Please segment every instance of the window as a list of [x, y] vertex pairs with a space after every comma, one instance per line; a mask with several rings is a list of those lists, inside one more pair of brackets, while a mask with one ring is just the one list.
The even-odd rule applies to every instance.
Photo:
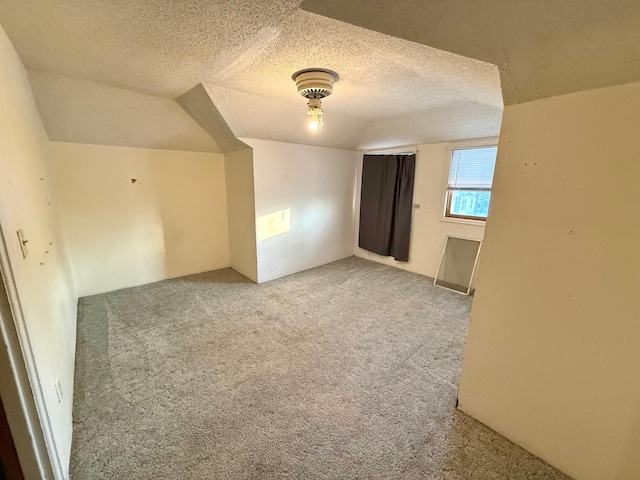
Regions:
[[497, 152], [496, 146], [452, 150], [450, 166], [446, 202], [445, 217], [485, 221], [487, 216], [491, 197], [491, 190]]

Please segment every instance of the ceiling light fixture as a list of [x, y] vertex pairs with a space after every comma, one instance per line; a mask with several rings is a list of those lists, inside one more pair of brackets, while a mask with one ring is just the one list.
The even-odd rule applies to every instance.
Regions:
[[292, 75], [292, 79], [296, 82], [298, 93], [309, 100], [307, 104], [307, 114], [311, 117], [308, 123], [309, 128], [313, 130], [319, 130], [323, 124], [323, 111], [321, 105], [321, 100], [331, 94], [333, 90], [333, 85], [339, 78], [338, 74], [331, 70], [320, 68], [308, 68], [296, 72]]

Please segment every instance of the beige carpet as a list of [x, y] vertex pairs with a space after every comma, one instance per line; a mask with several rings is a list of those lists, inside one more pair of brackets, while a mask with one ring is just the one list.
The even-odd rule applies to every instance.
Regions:
[[74, 433], [71, 472], [73, 479], [217, 479], [270, 478], [383, 479], [566, 479], [561, 473], [455, 409], [458, 378], [472, 299], [431, 286], [431, 279], [353, 257], [258, 286], [229, 269], [171, 280], [82, 299], [79, 308], [74, 417]]

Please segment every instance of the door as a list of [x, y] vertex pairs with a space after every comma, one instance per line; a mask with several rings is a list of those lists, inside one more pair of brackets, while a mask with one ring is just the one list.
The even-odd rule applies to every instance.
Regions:
[[23, 480], [24, 478], [19, 462], [11, 433], [10, 431], [5, 412], [1, 399], [0, 400], [0, 480]]

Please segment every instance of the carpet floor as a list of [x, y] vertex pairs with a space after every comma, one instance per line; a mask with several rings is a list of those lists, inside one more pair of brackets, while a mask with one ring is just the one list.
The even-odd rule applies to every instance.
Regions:
[[353, 257], [261, 285], [253, 284], [229, 268], [84, 298], [79, 303], [71, 478], [76, 479], [229, 479], [260, 478], [393, 479], [567, 479], [552, 467], [455, 409], [457, 388], [472, 299], [433, 286], [429, 278]]

